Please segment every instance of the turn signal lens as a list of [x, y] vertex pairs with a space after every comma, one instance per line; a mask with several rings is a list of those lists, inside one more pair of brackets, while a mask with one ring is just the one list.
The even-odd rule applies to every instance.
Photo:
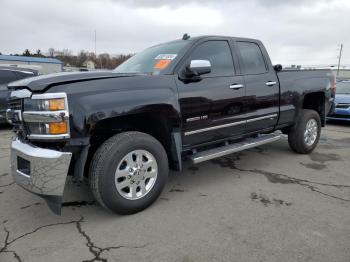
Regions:
[[61, 99], [50, 99], [49, 102], [49, 110], [51, 111], [64, 110], [65, 108], [65, 102], [64, 98], [59, 98]]
[[54, 135], [59, 134], [66, 134], [68, 130], [67, 127], [67, 122], [65, 121], [63, 122], [54, 122], [49, 124], [49, 133]]

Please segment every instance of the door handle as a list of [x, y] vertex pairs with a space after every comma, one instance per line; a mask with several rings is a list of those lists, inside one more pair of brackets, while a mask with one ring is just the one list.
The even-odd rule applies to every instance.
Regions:
[[266, 85], [269, 86], [273, 86], [277, 84], [277, 82], [273, 81], [270, 81], [266, 82]]
[[244, 85], [240, 84], [233, 84], [232, 86], [231, 84], [229, 88], [235, 90], [236, 90], [240, 89], [244, 87]]

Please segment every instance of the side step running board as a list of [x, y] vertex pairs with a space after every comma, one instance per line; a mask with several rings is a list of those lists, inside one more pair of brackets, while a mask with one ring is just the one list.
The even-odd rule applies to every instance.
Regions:
[[195, 164], [203, 162], [209, 160], [227, 155], [233, 153], [252, 148], [258, 146], [276, 141], [280, 139], [282, 135], [276, 134], [267, 134], [265, 135], [260, 135], [259, 137], [255, 138], [248, 138], [240, 142], [235, 143], [216, 148], [211, 149], [203, 151], [196, 153], [191, 156], [190, 157], [191, 161]]

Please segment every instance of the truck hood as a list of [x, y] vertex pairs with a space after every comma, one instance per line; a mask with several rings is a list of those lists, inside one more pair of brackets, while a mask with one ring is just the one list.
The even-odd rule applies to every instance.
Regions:
[[350, 103], [350, 94], [337, 94], [335, 98], [335, 102], [338, 103]]
[[137, 74], [126, 74], [116, 73], [112, 71], [98, 71], [96, 72], [66, 72], [51, 74], [28, 78], [10, 83], [7, 87], [11, 90], [26, 88], [34, 92], [40, 92], [45, 91], [51, 87], [62, 84], [93, 80], [110, 78], [129, 77]]

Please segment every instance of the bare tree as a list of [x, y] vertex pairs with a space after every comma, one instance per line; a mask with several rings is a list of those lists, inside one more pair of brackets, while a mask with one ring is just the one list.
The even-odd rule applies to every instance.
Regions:
[[63, 56], [73, 56], [73, 52], [71, 50], [67, 49], [63, 49], [62, 52]]
[[123, 62], [131, 57], [134, 54], [124, 54], [113, 56], [107, 53], [99, 54], [97, 57], [94, 52], [90, 52], [88, 51], [82, 50], [76, 55], [69, 49], [57, 50], [53, 48], [49, 48], [45, 56], [39, 48], [35, 53], [31, 53], [29, 49], [26, 49], [21, 55], [25, 56], [44, 57], [49, 57], [56, 58], [62, 61], [66, 66], [81, 67], [86, 66], [86, 62], [90, 60], [95, 64], [96, 68], [105, 69], [114, 69]]
[[35, 56], [42, 57], [44, 57], [42, 54], [40, 49], [39, 48], [36, 52]]
[[55, 51], [55, 49], [53, 48], [49, 48], [48, 51], [49, 57], [54, 57]]
[[32, 55], [29, 50], [30, 49], [25, 49], [24, 53], [23, 51], [23, 56], [32, 56]]
[[84, 63], [85, 62], [86, 62], [89, 56], [88, 57], [88, 52], [87, 52], [83, 50], [81, 50], [78, 55], [77, 58], [77, 62], [76, 66], [81, 67], [83, 67]]

